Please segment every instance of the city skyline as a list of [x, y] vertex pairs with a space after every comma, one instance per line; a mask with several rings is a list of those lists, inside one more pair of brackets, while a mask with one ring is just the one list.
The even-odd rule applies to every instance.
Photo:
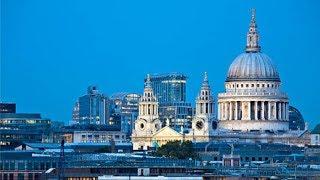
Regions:
[[[159, 16], [159, 7], [154, 14], [151, 9], [145, 9], [131, 18], [130, 11], [125, 14], [120, 14], [130, 9], [129, 2], [123, 7], [119, 7], [115, 4], [106, 2], [84, 7], [90, 3], [78, 2], [74, 4], [66, 3], [64, 7], [57, 6], [46, 13], [46, 7], [54, 4], [32, 1], [41, 8], [34, 8], [31, 3], [21, 6], [15, 1], [2, 3], [2, 22], [3, 30], [1, 44], [1, 100], [15, 102], [19, 105], [17, 112], [41, 112], [45, 117], [67, 123], [72, 119], [72, 108], [77, 97], [83, 95], [88, 85], [97, 84], [101, 91], [109, 96], [114, 93], [123, 91], [143, 93], [143, 80], [147, 74], [174, 72], [182, 72], [189, 77], [187, 85], [187, 100], [193, 104], [200, 88], [203, 72], [208, 72], [210, 81], [215, 98], [219, 92], [223, 92], [226, 75], [229, 65], [237, 55], [244, 50], [246, 33], [250, 19], [250, 8], [255, 7], [257, 11], [258, 25], [261, 37], [262, 52], [266, 52], [278, 68], [282, 82], [282, 88], [289, 96], [290, 104], [299, 109], [307, 122], [313, 127], [318, 123], [319, 113], [313, 103], [320, 100], [316, 93], [320, 90], [318, 84], [314, 83], [319, 63], [313, 52], [320, 50], [317, 44], [320, 39], [317, 33], [320, 27], [317, 21], [319, 14], [316, 10], [316, 4], [299, 3], [291, 4], [287, 1], [279, 3], [275, 1], [262, 8], [265, 4], [255, 1], [248, 3], [221, 3], [198, 4], [194, 7], [190, 4], [183, 4], [185, 9], [176, 14], [175, 9], [181, 5], [172, 3], [170, 7], [161, 4], [168, 12], [167, 16]], [[110, 7], [121, 11], [108, 14], [102, 7]], [[225, 12], [217, 7], [227, 7], [231, 11]], [[103, 25], [100, 21], [104, 19], [109, 23]], [[47, 37], [48, 33], [58, 33], [51, 37]], [[145, 17], [143, 13], [148, 13], [151, 17]], [[42, 13], [45, 17], [35, 17]], [[19, 10], [23, 10], [18, 14], [14, 14]], [[45, 20], [53, 20], [52, 24]], [[53, 26], [61, 24], [61, 28]], [[59, 11], [54, 15], [54, 9]], [[14, 25], [9, 22], [19, 22]], [[66, 41], [59, 42], [64, 37]], [[303, 12], [297, 13], [299, 8]], [[88, 67], [93, 68], [88, 72]], [[273, 9], [272, 13], [267, 11]], [[284, 10], [285, 5], [289, 6]]]

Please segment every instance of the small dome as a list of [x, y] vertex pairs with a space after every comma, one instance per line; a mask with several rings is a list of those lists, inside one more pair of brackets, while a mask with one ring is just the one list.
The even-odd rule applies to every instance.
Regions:
[[229, 69], [226, 82], [235, 81], [255, 81], [259, 80], [268, 81], [280, 81], [279, 74], [276, 68], [272, 63], [270, 58], [265, 54], [260, 52], [248, 52], [240, 54], [237, 58], [236, 56], [236, 58], [230, 66]]

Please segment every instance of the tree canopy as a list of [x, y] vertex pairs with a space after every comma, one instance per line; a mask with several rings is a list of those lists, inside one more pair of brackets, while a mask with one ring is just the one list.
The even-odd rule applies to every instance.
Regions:
[[163, 156], [168, 157], [180, 159], [187, 159], [191, 158], [193, 159], [197, 158], [197, 155], [194, 149], [193, 144], [191, 141], [186, 141], [182, 142], [177, 140], [175, 141], [171, 141], [160, 147], [156, 150], [155, 155], [159, 156]]

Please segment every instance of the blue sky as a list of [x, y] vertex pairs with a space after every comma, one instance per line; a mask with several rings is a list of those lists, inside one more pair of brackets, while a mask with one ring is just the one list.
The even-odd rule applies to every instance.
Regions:
[[144, 1], [66, 0], [1, 0], [1, 101], [17, 102], [17, 111], [22, 112], [41, 112], [44, 117], [66, 122], [70, 120], [73, 105], [77, 98], [85, 93], [88, 85], [96, 83], [107, 96], [117, 92], [143, 92], [143, 79], [147, 73], [183, 72], [188, 76], [187, 94], [189, 102], [194, 102], [204, 71], [208, 72], [211, 85], [215, 94], [224, 90], [224, 82], [228, 68], [234, 58], [244, 50], [246, 33], [249, 25], [251, 8], [256, 8], [258, 25], [261, 38], [262, 51], [270, 56], [278, 68], [282, 82], [282, 89], [289, 94], [291, 104], [299, 109], [311, 127], [320, 122], [320, 114], [318, 102], [320, 102], [319, 65], [320, 18], [319, 1], [301, 1], [288, 0], [252, 1], [246, 0], [230, 1]]

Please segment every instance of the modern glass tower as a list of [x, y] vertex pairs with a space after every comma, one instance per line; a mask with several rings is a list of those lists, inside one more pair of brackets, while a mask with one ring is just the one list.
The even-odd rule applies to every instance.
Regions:
[[176, 129], [180, 129], [182, 126], [186, 127], [190, 127], [190, 123], [192, 118], [192, 110], [191, 103], [186, 102], [186, 86], [187, 78], [184, 74], [178, 73], [167, 73], [169, 74], [153, 75], [150, 77], [152, 88], [157, 99], [159, 103], [159, 118], [164, 124], [168, 118], [170, 121], [170, 125]]
[[78, 102], [78, 108], [79, 116], [78, 123], [81, 124], [108, 124], [108, 121], [110, 116], [109, 109], [109, 99], [105, 96], [99, 92], [96, 86], [89, 86], [86, 95], [79, 97]]

